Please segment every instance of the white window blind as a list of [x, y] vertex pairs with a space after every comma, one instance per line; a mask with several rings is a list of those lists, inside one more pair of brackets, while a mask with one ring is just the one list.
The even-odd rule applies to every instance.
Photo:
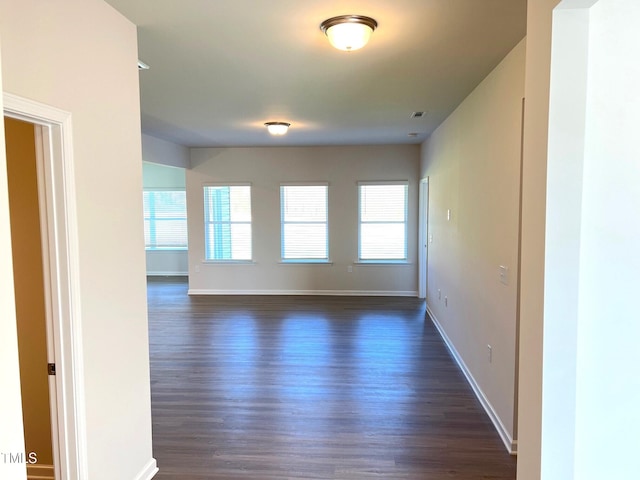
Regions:
[[210, 260], [251, 260], [252, 254], [251, 205], [251, 187], [246, 185], [204, 186], [205, 215], [205, 259]]
[[405, 181], [396, 183], [359, 183], [359, 260], [375, 260], [386, 261], [407, 259], [407, 199], [408, 185]]
[[283, 260], [297, 260], [328, 261], [328, 185], [282, 185], [280, 189], [281, 197], [281, 254]]
[[143, 195], [145, 245], [146, 249], [187, 249], [187, 223], [186, 192], [182, 190], [144, 190]]

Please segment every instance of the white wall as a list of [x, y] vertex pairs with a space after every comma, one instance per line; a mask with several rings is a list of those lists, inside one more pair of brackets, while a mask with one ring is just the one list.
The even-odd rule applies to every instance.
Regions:
[[[188, 275], [188, 254], [187, 250], [146, 250], [146, 271], [148, 276]], [[185, 169], [145, 161], [143, 164], [143, 184], [144, 188], [155, 189], [186, 189]], [[156, 152], [160, 151], [164, 151], [169, 157], [174, 158], [171, 151], [156, 149]], [[148, 144], [143, 141], [143, 157], [145, 157], [145, 149]], [[155, 146], [159, 147], [163, 147], [171, 142], [165, 142]]]
[[577, 363], [576, 448], [575, 479], [594, 480], [607, 477], [622, 480], [639, 479], [638, 451], [640, 424], [640, 375], [640, 350], [637, 342], [640, 337], [640, 315], [637, 302], [640, 285], [640, 154], [637, 131], [640, 124], [640, 95], [637, 88], [640, 75], [640, 4], [635, 0], [600, 0], [591, 10], [586, 136], [583, 189], [582, 232], [580, 268], [580, 308]]
[[548, 127], [552, 11], [560, 0], [537, 0], [527, 2], [527, 19], [525, 91], [526, 104], [524, 119], [522, 209], [520, 324], [518, 393], [518, 480], [540, 480], [542, 405], [542, 367], [545, 237], [547, 145]]
[[588, 42], [588, 10], [581, 10], [577, 17], [574, 9], [563, 9], [560, 3], [554, 14], [548, 153], [547, 186], [546, 239], [544, 327], [542, 444], [541, 477], [547, 479], [571, 479], [574, 474], [575, 415], [576, 393], [576, 341], [578, 312], [580, 257], [581, 205], [585, 135], [585, 105], [587, 86], [587, 56], [584, 47]]
[[[384, 294], [397, 295], [417, 295], [417, 236], [419, 147], [401, 146], [279, 148], [191, 149], [191, 169], [187, 171], [187, 188], [189, 220], [189, 280], [191, 293], [302, 293]], [[357, 180], [409, 180], [408, 265], [354, 265], [358, 255], [358, 205]], [[280, 183], [294, 181], [329, 181], [329, 244], [331, 265], [280, 265], [280, 220], [279, 189]], [[252, 182], [253, 249], [255, 265], [223, 265], [204, 262], [203, 183], [226, 182]], [[353, 266], [353, 273], [348, 273], [347, 266]]]
[[542, 443], [542, 480], [568, 479], [593, 480], [604, 478], [631, 480], [640, 476], [637, 460], [637, 433], [640, 428], [640, 383], [638, 379], [640, 325], [638, 321], [637, 295], [640, 290], [640, 223], [636, 220], [640, 209], [640, 146], [637, 141], [637, 127], [640, 123], [640, 96], [637, 90], [640, 67], [635, 60], [640, 57], [640, 4], [634, 0], [575, 0], [561, 3], [554, 15], [549, 133], [544, 337]]
[[[525, 44], [523, 40], [441, 125], [423, 146], [421, 174], [429, 177], [429, 249], [427, 301], [430, 313], [453, 346], [479, 390], [508, 448], [513, 449], [515, 423], [516, 305], [517, 297], [521, 131], [522, 100], [524, 91]], [[508, 267], [507, 285], [500, 282], [500, 265]], [[491, 345], [491, 362], [487, 345]]]
[[[107, 4], [98, 0], [69, 0], [58, 2], [1, 0], [0, 5], [0, 36], [2, 40], [2, 77], [4, 91], [62, 109], [72, 114], [78, 237], [79, 285], [84, 361], [88, 468], [90, 480], [148, 478], [156, 462], [152, 460], [148, 341], [141, 192], [142, 176], [136, 28]], [[10, 267], [11, 250], [7, 243], [9, 227], [4, 192], [0, 201], [2, 313], [0, 317], [2, 363], [15, 368], [15, 318], [12, 313]], [[15, 371], [2, 378], [2, 430], [11, 432], [2, 447], [13, 448], [23, 440], [14, 428], [22, 412], [16, 404]], [[0, 463], [0, 478], [22, 478]], [[4, 183], [5, 164], [0, 161], [0, 182]], [[12, 419], [5, 424], [5, 415]]]
[[145, 134], [142, 134], [142, 157], [144, 161], [153, 163], [182, 168], [189, 168], [189, 149], [184, 146]]

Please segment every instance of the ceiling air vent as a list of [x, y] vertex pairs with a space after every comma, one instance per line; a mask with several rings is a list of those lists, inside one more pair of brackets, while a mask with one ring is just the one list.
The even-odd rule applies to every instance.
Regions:
[[422, 118], [425, 114], [425, 112], [423, 111], [416, 111], [411, 114], [411, 118], [413, 118], [417, 119]]

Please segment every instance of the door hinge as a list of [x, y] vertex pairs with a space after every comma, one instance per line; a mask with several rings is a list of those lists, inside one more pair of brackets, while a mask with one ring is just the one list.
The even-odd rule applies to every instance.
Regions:
[[48, 375], [53, 376], [57, 375], [56, 374], [56, 367], [55, 363], [48, 363]]

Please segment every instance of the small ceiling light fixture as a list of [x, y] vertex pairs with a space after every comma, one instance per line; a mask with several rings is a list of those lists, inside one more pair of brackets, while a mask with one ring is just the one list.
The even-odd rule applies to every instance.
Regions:
[[291, 124], [284, 122], [267, 122], [264, 124], [267, 128], [269, 133], [272, 135], [280, 136], [286, 134]]
[[149, 70], [150, 66], [140, 60], [139, 59], [137, 64], [139, 70]]
[[325, 34], [332, 45], [339, 50], [348, 51], [358, 50], [367, 44], [373, 32], [378, 26], [377, 22], [372, 18], [359, 15], [343, 15], [330, 18], [321, 23], [320, 28]]

